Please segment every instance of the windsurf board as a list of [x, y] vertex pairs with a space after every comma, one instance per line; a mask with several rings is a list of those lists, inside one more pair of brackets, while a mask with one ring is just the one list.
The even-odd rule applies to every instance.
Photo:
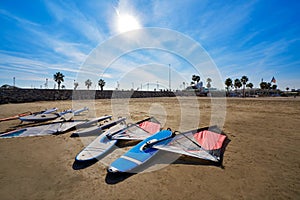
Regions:
[[118, 119], [114, 121], [109, 122], [100, 126], [98, 126], [98, 125], [82, 129], [74, 132], [71, 136], [74, 137], [78, 137], [93, 136], [101, 134], [103, 130], [109, 128], [118, 124], [125, 121], [127, 119], [124, 117], [119, 119]]
[[117, 172], [133, 172], [134, 169], [140, 166], [145, 163], [156, 154], [159, 150], [154, 148], [153, 149], [151, 144], [153, 144], [159, 142], [159, 144], [165, 144], [169, 143], [172, 139], [173, 133], [169, 130], [163, 130], [147, 138], [139, 143], [124, 154], [119, 158], [112, 163], [108, 169], [108, 172], [114, 173]]
[[107, 137], [108, 134], [116, 132], [124, 129], [127, 127], [125, 123], [121, 123], [109, 129], [105, 132], [99, 136], [91, 143], [82, 150], [75, 158], [76, 161], [82, 162], [89, 161], [97, 159], [99, 159], [106, 156], [108, 152], [110, 152], [117, 142], [117, 140], [112, 140]]

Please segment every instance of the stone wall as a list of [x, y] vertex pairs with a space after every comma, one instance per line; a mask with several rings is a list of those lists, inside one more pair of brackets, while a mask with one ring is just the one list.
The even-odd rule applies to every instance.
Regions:
[[[0, 89], [0, 104], [11, 103], [19, 103], [39, 101], [53, 101], [57, 100], [88, 99], [99, 99], [122, 98], [140, 98], [163, 97], [186, 96], [195, 96], [195, 92], [191, 91], [184, 91], [186, 92], [180, 91], [175, 92], [167, 91], [120, 91], [106, 90], [102, 91], [96, 90], [65, 90], [43, 89]], [[197, 96], [205, 96], [205, 94], [196, 93]]]

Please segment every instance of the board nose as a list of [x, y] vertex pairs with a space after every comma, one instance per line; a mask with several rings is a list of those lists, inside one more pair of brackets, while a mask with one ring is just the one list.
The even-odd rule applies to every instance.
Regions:
[[111, 173], [115, 173], [119, 172], [118, 169], [117, 169], [114, 167], [108, 167], [107, 170], [107, 172]]

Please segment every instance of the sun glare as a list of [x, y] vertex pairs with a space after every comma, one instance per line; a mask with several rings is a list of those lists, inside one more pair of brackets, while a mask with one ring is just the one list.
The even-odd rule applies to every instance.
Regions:
[[130, 31], [135, 29], [139, 29], [141, 27], [139, 22], [138, 21], [135, 17], [131, 15], [126, 14], [124, 15], [118, 15], [117, 28], [119, 33]]

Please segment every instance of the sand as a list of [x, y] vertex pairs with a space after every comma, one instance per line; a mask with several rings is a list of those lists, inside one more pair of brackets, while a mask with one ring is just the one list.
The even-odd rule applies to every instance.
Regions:
[[[187, 162], [186, 157], [157, 171], [136, 174], [131, 176], [113, 177], [107, 175], [106, 166], [99, 162], [80, 170], [73, 169], [74, 158], [85, 145], [80, 138], [70, 138], [71, 131], [61, 135], [4, 139], [0, 139], [0, 199], [124, 199], [298, 199], [300, 195], [300, 147], [300, 98], [262, 98], [244, 99], [232, 98], [226, 100], [226, 117], [223, 129], [231, 141], [228, 145], [224, 155], [223, 168], [211, 165], [205, 165], [198, 161]], [[197, 98], [198, 108], [190, 98], [183, 98], [183, 104], [179, 105], [177, 98], [153, 98], [151, 99], [130, 99], [127, 115], [133, 120], [140, 120], [151, 114], [163, 121], [164, 128], [170, 127], [174, 130], [190, 128], [183, 125], [179, 126], [182, 113], [185, 112], [186, 120], [195, 121], [194, 114], [200, 110], [199, 127], [209, 125], [212, 104], [209, 98]], [[0, 118], [27, 111], [36, 111], [55, 106], [64, 109], [73, 106], [71, 101], [57, 101], [53, 102], [42, 102], [0, 105]], [[99, 116], [103, 114], [121, 114], [112, 105], [111, 100], [95, 100], [95, 107], [91, 109], [90, 113], [96, 112]], [[4, 132], [19, 124], [18, 120], [6, 122], [0, 122], [0, 132]], [[119, 101], [119, 106], [123, 104]]]

